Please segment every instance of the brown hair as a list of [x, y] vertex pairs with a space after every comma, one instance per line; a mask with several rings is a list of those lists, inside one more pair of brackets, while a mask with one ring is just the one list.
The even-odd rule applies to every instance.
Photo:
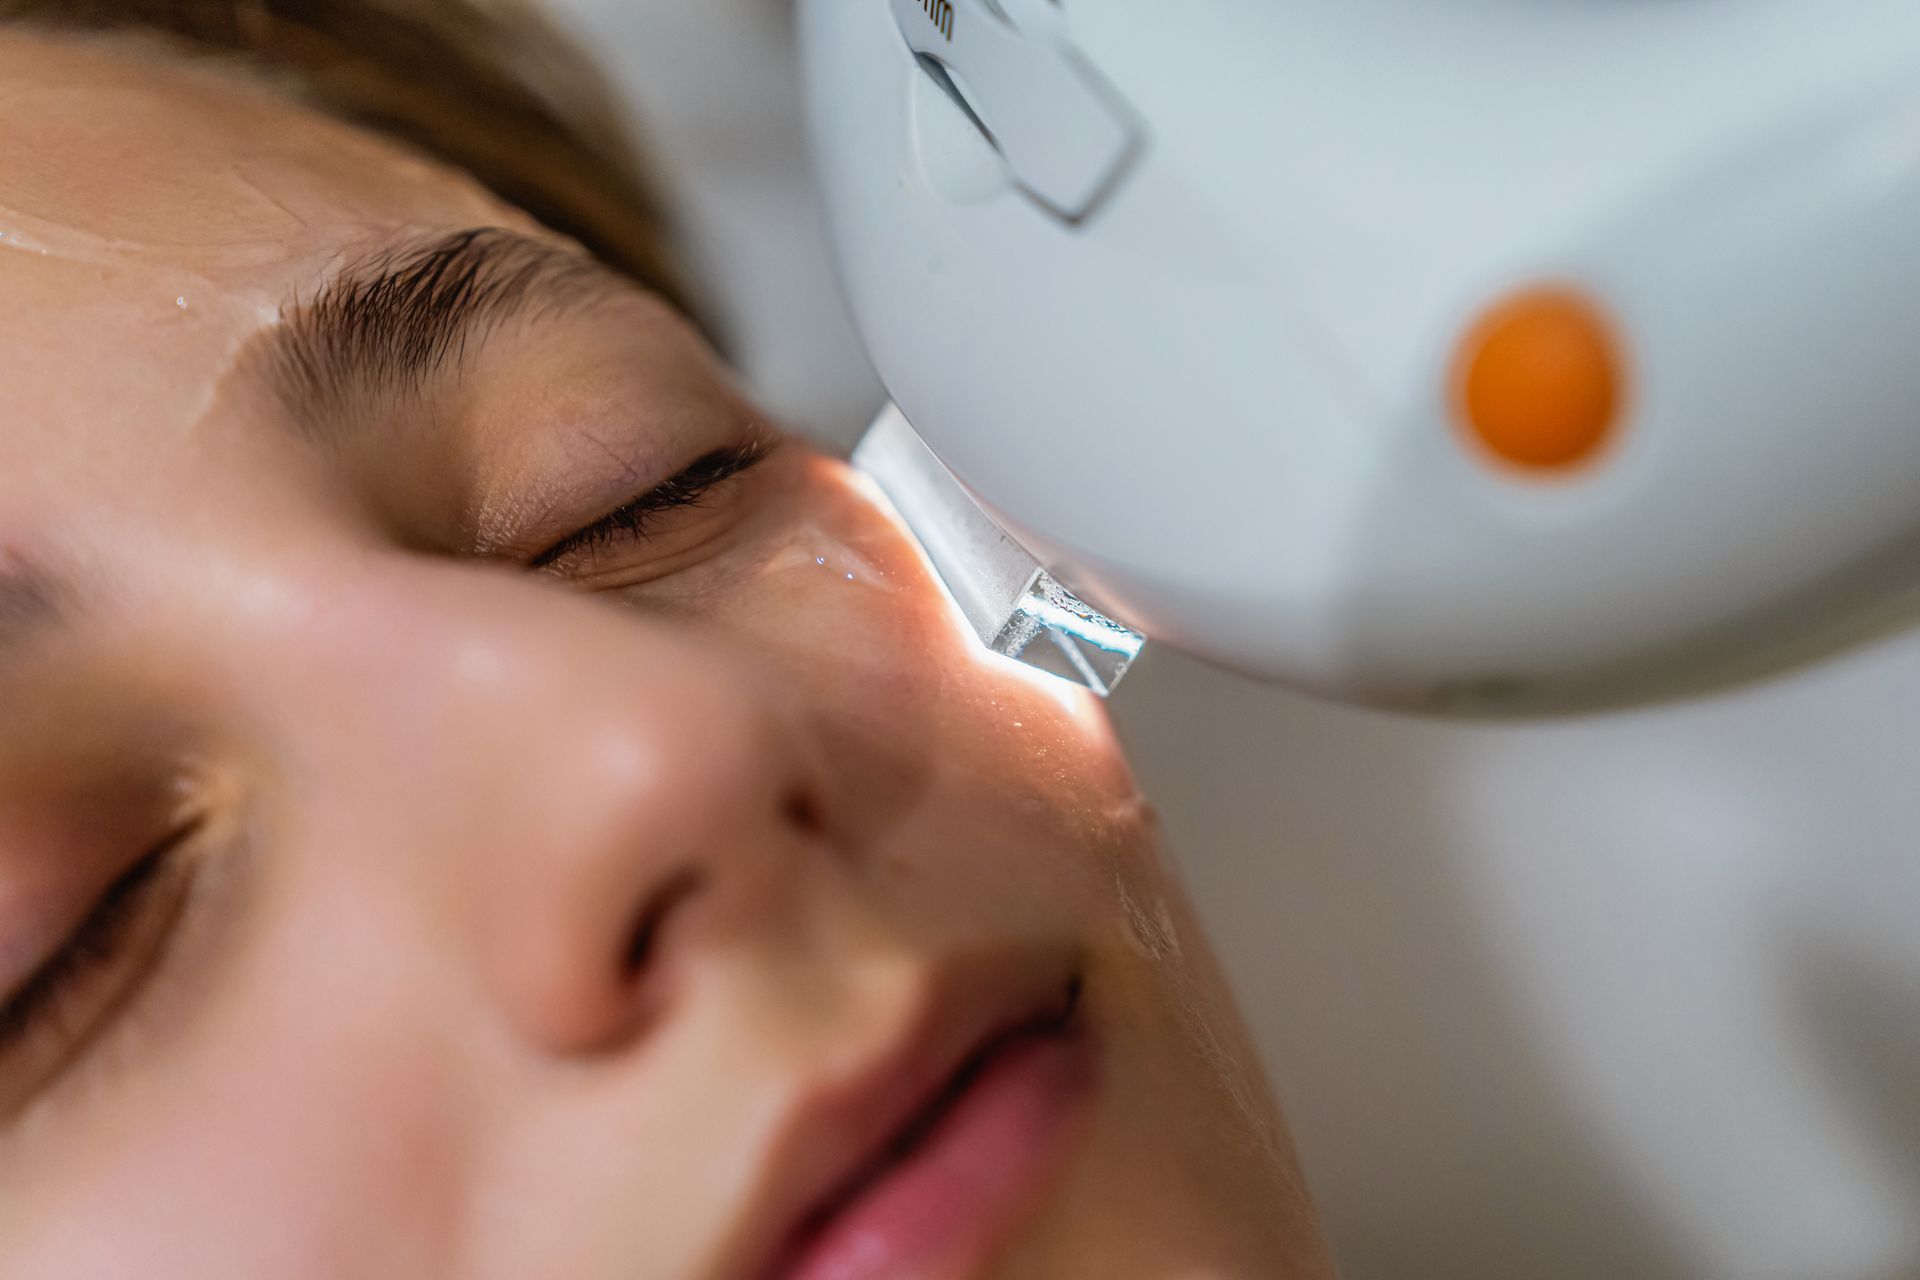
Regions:
[[694, 301], [672, 253], [665, 215], [607, 84], [592, 63], [539, 13], [521, 0], [0, 0], [0, 23], [21, 22], [43, 28], [158, 37], [191, 53], [219, 58], [320, 110], [390, 136], [466, 171], [502, 197], [692, 313]]

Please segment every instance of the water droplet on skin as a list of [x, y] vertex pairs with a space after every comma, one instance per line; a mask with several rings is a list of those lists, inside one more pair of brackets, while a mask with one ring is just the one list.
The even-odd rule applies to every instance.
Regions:
[[845, 574], [846, 579], [850, 581], [854, 580], [854, 574], [850, 572]]
[[815, 556], [816, 564], [823, 566], [826, 564], [826, 560], [824, 556]]
[[184, 310], [188, 305], [187, 299], [183, 296], [178, 296], [175, 301], [177, 307]]

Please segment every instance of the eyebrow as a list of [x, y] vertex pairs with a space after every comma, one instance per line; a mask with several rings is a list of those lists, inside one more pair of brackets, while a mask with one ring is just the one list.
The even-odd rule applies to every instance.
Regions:
[[500, 228], [481, 227], [386, 247], [345, 267], [308, 299], [288, 306], [265, 354], [268, 381], [303, 432], [325, 440], [354, 419], [354, 407], [391, 401], [419, 393], [437, 375], [457, 366], [470, 349], [505, 322], [590, 302], [621, 289], [619, 276], [589, 257]]

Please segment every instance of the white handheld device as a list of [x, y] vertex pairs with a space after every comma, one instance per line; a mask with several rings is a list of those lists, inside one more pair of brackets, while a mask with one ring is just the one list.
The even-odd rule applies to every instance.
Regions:
[[1920, 3], [1897, 0], [801, 0], [800, 34], [817, 162], [844, 289], [877, 371], [911, 427], [1007, 534], [1074, 595], [1156, 638], [1254, 674], [1354, 700], [1447, 710], [1549, 709], [1669, 695], [1771, 669], [1907, 618], [1920, 600]]

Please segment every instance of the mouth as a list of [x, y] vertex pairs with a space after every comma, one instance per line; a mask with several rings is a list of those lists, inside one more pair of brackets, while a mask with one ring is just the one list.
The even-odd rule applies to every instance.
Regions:
[[903, 1094], [902, 1085], [916, 1073], [911, 1066], [875, 1080], [871, 1096], [908, 1099], [878, 1141], [824, 1187], [787, 1234], [764, 1280], [896, 1280], [904, 1276], [966, 1276], [984, 1267], [1037, 1202], [1063, 1162], [1089, 1108], [1095, 1084], [1096, 1051], [1080, 1017], [1081, 981], [1076, 974], [1044, 998], [976, 1036], [931, 1082]]

